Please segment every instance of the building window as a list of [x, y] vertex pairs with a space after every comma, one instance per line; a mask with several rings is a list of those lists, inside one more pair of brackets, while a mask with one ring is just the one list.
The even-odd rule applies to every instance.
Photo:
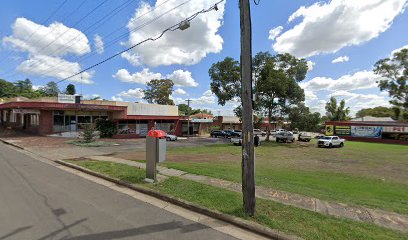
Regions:
[[33, 126], [38, 126], [39, 124], [39, 115], [35, 114], [36, 115], [30, 115], [30, 124]]

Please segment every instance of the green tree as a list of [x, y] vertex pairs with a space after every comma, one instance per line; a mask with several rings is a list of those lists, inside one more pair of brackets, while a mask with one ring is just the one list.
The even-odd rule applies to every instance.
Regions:
[[32, 82], [28, 79], [24, 79], [26, 80], [20, 80], [16, 82], [15, 83], [16, 89], [18, 93], [18, 94], [22, 94], [27, 92], [31, 92], [32, 90]]
[[172, 99], [170, 99], [170, 95], [172, 94], [174, 84], [172, 80], [168, 79], [154, 79], [147, 83], [147, 87], [146, 90], [143, 90], [144, 95], [146, 95], [142, 98], [146, 100], [150, 103], [153, 103], [165, 105], [174, 105], [174, 103]]
[[65, 91], [65, 94], [71, 95], [75, 95], [76, 93], [75, 85], [72, 84], [68, 84]]
[[392, 108], [377, 106], [379, 107], [361, 109], [356, 113], [356, 117], [363, 117], [367, 116], [380, 117], [391, 117], [395, 119], [396, 117], [395, 110]]
[[[280, 54], [273, 56], [265, 55], [261, 56], [265, 58], [260, 69], [258, 78], [256, 82], [256, 86], [255, 91], [257, 96], [256, 103], [256, 110], [266, 113], [270, 124], [275, 114], [279, 114], [282, 115], [287, 114], [291, 106], [301, 102], [305, 100], [304, 90], [297, 84], [306, 77], [307, 69], [307, 64], [305, 59], [299, 59], [289, 54]], [[269, 128], [266, 140], [269, 141], [270, 132]]]
[[407, 83], [408, 75], [408, 48], [406, 48], [394, 53], [392, 57], [379, 60], [374, 66], [374, 72], [384, 78], [378, 82], [378, 87], [379, 85], [381, 91], [388, 91], [389, 95], [392, 99], [390, 102], [394, 107], [405, 109], [403, 110], [408, 110], [408, 87]]
[[99, 131], [100, 133], [100, 137], [103, 138], [111, 138], [116, 132], [116, 125], [113, 121], [105, 119], [99, 118], [97, 119], [96, 120], [96, 124], [95, 129]]
[[179, 113], [181, 116], [188, 115], [191, 111], [193, 109], [186, 104], [180, 104], [178, 105]]
[[41, 92], [43, 96], [50, 97], [57, 97], [60, 92], [59, 88], [58, 87], [57, 83], [53, 82], [55, 81], [51, 81], [47, 83], [46, 86], [41, 88], [40, 91]]
[[0, 98], [7, 98], [16, 97], [17, 95], [17, 90], [14, 84], [5, 80], [1, 79], [0, 80]]
[[325, 108], [327, 117], [328, 117], [330, 121], [344, 121], [350, 119], [349, 115], [350, 111], [350, 109], [348, 106], [346, 109], [345, 105], [345, 101], [343, 98], [340, 102], [338, 106], [337, 104], [337, 100], [335, 97], [331, 97], [329, 101], [328, 103], [327, 101]]
[[218, 100], [218, 104], [224, 106], [226, 102], [232, 100], [237, 97], [240, 98], [241, 94], [240, 66], [239, 62], [227, 56], [224, 60], [213, 64], [212, 65], [209, 70], [209, 75], [212, 80], [210, 87], [212, 92], [217, 96]]
[[317, 112], [313, 113], [310, 112], [309, 108], [304, 105], [304, 103], [299, 103], [296, 107], [291, 107], [289, 111], [288, 118], [290, 120], [292, 129], [297, 128], [300, 130], [305, 131], [310, 131], [314, 132], [319, 130], [320, 128], [321, 118], [320, 113]]

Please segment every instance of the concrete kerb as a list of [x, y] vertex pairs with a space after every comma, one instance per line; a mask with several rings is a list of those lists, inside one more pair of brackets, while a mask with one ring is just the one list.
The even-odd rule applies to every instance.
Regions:
[[184, 208], [207, 216], [213, 218], [223, 221], [241, 228], [252, 232], [272, 239], [281, 240], [296, 240], [301, 238], [295, 236], [291, 236], [284, 233], [273, 230], [256, 223], [245, 220], [240, 218], [225, 214], [196, 205], [189, 202], [165, 195], [156, 191], [135, 185], [101, 174], [79, 166], [74, 164], [69, 163], [61, 160], [56, 160], [55, 162], [64, 166], [72, 168], [91, 175], [114, 183], [131, 189], [144, 194], [148, 195]]
[[21, 146], [7, 140], [0, 138], [0, 141], [8, 145], [10, 145], [17, 148], [24, 150], [24, 147]]

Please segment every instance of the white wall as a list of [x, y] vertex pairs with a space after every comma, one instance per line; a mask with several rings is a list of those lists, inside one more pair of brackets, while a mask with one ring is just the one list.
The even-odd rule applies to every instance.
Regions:
[[160, 116], [178, 116], [178, 106], [162, 105], [155, 104], [135, 103], [128, 103], [127, 114], [128, 115], [139, 115]]

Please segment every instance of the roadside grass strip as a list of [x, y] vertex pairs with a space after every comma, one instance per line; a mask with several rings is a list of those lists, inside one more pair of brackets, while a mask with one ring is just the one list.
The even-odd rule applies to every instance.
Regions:
[[117, 163], [98, 161], [68, 160], [66, 161], [91, 170], [129, 183], [136, 184], [153, 189], [167, 195], [187, 201], [214, 210], [227, 214], [253, 221], [268, 227], [274, 229], [290, 234], [296, 235], [305, 239], [408, 239], [408, 234], [383, 228], [372, 224], [360, 222], [328, 216], [302, 209], [267, 200], [257, 199], [256, 215], [253, 217], [245, 217], [242, 210], [242, 195], [238, 193], [200, 183], [182, 179], [175, 177], [171, 177], [164, 181], [157, 184], [148, 184], [144, 183], [145, 171], [140, 169], [123, 164]]

